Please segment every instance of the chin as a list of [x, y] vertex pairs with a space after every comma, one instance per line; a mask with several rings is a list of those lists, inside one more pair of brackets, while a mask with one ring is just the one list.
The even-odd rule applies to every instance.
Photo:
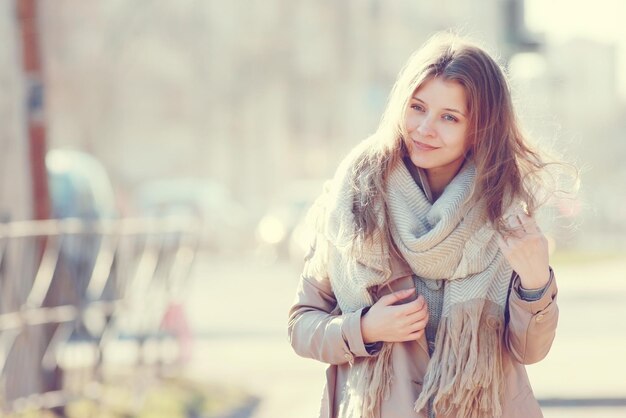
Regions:
[[432, 159], [427, 159], [420, 155], [417, 155], [413, 152], [409, 154], [409, 157], [412, 163], [417, 167], [423, 169], [428, 169], [432, 168], [436, 166], [436, 163], [432, 161], [428, 161]]

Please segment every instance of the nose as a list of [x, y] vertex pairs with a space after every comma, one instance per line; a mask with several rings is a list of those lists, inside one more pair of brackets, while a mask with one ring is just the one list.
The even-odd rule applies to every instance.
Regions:
[[427, 115], [422, 120], [419, 124], [417, 128], [417, 131], [421, 136], [425, 137], [430, 136], [434, 136], [433, 121], [432, 123], [431, 117]]

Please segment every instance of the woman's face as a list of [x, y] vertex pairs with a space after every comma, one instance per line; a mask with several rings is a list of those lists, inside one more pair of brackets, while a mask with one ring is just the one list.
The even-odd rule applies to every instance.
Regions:
[[468, 116], [465, 89], [457, 82], [443, 80], [436, 77], [427, 81], [414, 92], [406, 112], [405, 120], [408, 137], [405, 142], [411, 160], [415, 166], [425, 169], [429, 176], [433, 175], [451, 178], [457, 173], [463, 162], [465, 152], [469, 144], [467, 138]]

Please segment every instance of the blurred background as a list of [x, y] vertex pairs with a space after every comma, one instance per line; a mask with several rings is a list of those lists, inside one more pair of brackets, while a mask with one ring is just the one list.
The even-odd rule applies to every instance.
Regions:
[[550, 239], [560, 290], [561, 321], [549, 358], [528, 370], [546, 417], [626, 417], [626, 192], [626, 28], [626, 3], [619, 0], [569, 2], [564, 0], [329, 1], [101, 0], [1, 0], [0, 7], [0, 415], [15, 417], [316, 417], [324, 379], [324, 365], [295, 356], [286, 339], [287, 313], [296, 289], [309, 237], [302, 221], [306, 211], [347, 151], [375, 130], [394, 79], [409, 55], [435, 31], [453, 29], [479, 40], [496, 54], [509, 73], [519, 116], [538, 147], [556, 151], [581, 169], [581, 187], [576, 199], [556, 200], [540, 217]]

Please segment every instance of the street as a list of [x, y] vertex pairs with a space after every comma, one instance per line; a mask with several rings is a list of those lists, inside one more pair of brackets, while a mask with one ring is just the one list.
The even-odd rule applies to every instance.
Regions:
[[[244, 388], [262, 399], [251, 418], [317, 417], [324, 378], [325, 365], [309, 359], [301, 358], [294, 354], [287, 340], [287, 312], [292, 302], [300, 272], [298, 266], [285, 262], [267, 264], [252, 256], [220, 258], [202, 254], [198, 259], [188, 288], [186, 307], [191, 326], [196, 336], [193, 359], [187, 370], [188, 376], [209, 382], [216, 382]], [[545, 418], [578, 417], [593, 415], [604, 418], [626, 417], [626, 281], [624, 275], [626, 260], [612, 259], [601, 261], [554, 266], [559, 287], [560, 320], [556, 339], [549, 355], [543, 362], [527, 367], [536, 396], [542, 401]]]

